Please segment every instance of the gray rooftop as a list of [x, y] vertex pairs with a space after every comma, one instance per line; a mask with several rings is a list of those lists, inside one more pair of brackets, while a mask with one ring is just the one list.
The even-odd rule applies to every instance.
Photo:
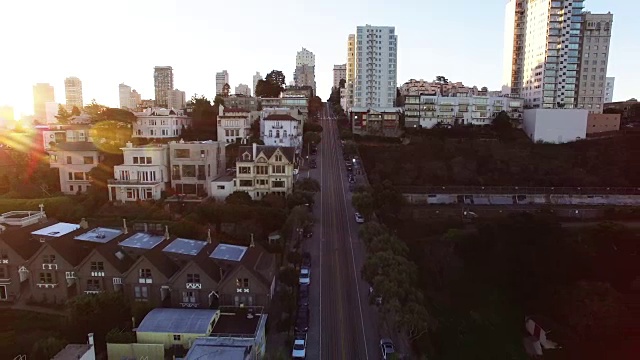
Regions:
[[104, 228], [99, 227], [91, 230], [87, 232], [77, 236], [73, 239], [77, 240], [94, 242], [101, 243], [106, 243], [114, 239], [124, 233], [120, 230], [116, 229]]
[[214, 318], [218, 310], [198, 309], [184, 309], [162, 308], [156, 308], [147, 314], [135, 332], [169, 333], [176, 334], [198, 334], [207, 335], [211, 324], [214, 322]]
[[255, 339], [250, 338], [246, 339], [209, 337], [204, 338], [199, 338], [195, 340], [186, 356], [185, 355], [184, 360], [209, 359], [242, 360], [246, 359], [246, 356], [249, 351], [251, 346], [255, 345]]
[[244, 255], [248, 248], [244, 246], [233, 245], [227, 244], [219, 244], [214, 250], [210, 256], [212, 258], [221, 260], [236, 261], [240, 261]]
[[120, 243], [121, 246], [144, 249], [148, 250], [153, 248], [164, 240], [164, 236], [160, 235], [155, 235], [147, 233], [136, 233]]
[[206, 241], [201, 241], [181, 238], [177, 238], [163, 249], [164, 252], [168, 252], [186, 255], [190, 255], [195, 256], [205, 247], [207, 243]]
[[93, 345], [85, 344], [69, 344], [52, 358], [52, 360], [74, 360], [81, 359], [87, 352], [92, 351]]
[[54, 237], [60, 237], [70, 233], [80, 228], [78, 224], [65, 223], [61, 222], [32, 232], [31, 235], [36, 235]]

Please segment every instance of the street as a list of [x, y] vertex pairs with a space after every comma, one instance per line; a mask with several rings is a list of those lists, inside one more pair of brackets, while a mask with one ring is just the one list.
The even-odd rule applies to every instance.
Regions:
[[337, 126], [334, 120], [330, 120], [329, 108], [325, 107], [321, 121], [323, 128], [322, 139], [317, 156], [318, 168], [310, 171], [309, 176], [319, 181], [321, 186], [321, 192], [317, 196], [314, 212], [316, 223], [313, 237], [305, 242], [305, 249], [312, 254], [312, 274], [310, 294], [311, 318], [308, 341], [307, 359], [377, 359], [380, 355], [378, 347], [379, 336], [376, 307], [369, 304], [368, 293], [369, 286], [360, 276], [360, 270], [365, 258], [365, 250], [358, 238], [358, 226], [355, 222], [347, 180], [347, 175], [342, 155]]

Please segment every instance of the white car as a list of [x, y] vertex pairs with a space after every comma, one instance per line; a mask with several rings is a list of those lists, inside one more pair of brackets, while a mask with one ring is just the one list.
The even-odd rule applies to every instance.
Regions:
[[363, 216], [359, 213], [355, 213], [355, 219], [356, 223], [361, 224], [365, 222], [365, 220]]
[[299, 284], [303, 284], [307, 285], [310, 284], [310, 269], [307, 267], [302, 267], [300, 270], [299, 280]]
[[393, 342], [389, 339], [384, 338], [380, 340], [380, 345], [382, 354], [382, 358], [385, 360], [389, 360], [390, 359], [394, 356], [395, 352], [395, 348]]
[[306, 357], [306, 334], [302, 334], [304, 335], [296, 335], [294, 341], [292, 353], [292, 358], [295, 360], [305, 359]]

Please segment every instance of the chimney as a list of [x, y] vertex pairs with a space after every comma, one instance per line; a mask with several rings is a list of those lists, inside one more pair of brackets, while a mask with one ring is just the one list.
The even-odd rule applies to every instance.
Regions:
[[133, 145], [131, 141], [128, 141], [126, 144], [126, 148], [133, 148]]
[[254, 142], [252, 145], [253, 147], [253, 155], [252, 160], [256, 160], [255, 159], [257, 155], [257, 143]]
[[254, 236], [254, 234], [253, 233], [249, 234], [251, 235], [251, 238], [249, 247], [251, 248], [255, 247]]
[[126, 218], [123, 218], [123, 232], [124, 234], [128, 234], [128, 230], [126, 220]]
[[212, 243], [211, 232], [210, 227], [207, 231], [207, 243], [211, 244]]
[[88, 336], [88, 344], [90, 345], [94, 345], [94, 333], [89, 333]]
[[168, 225], [165, 225], [165, 229], [164, 240], [169, 240], [170, 238], [169, 230], [168, 229]]
[[86, 229], [90, 226], [89, 225], [85, 218], [82, 218], [79, 224], [80, 227], [84, 229]]
[[146, 223], [144, 223], [144, 232], [147, 233], [148, 231], [148, 224]]

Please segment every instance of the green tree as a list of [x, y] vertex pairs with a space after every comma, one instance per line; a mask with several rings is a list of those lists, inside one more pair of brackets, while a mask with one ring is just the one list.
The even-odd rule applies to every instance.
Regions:
[[287, 199], [287, 206], [291, 209], [295, 208], [299, 206], [314, 205], [314, 200], [313, 193], [308, 192], [304, 191], [300, 191], [296, 190], [287, 196], [286, 201]]
[[81, 111], [77, 106], [73, 106], [71, 113], [72, 116], [79, 116], [81, 115]]
[[233, 193], [228, 196], [225, 200], [226, 204], [245, 205], [249, 205], [253, 203], [253, 201], [250, 195], [245, 191], [234, 191]]
[[58, 107], [58, 112], [56, 116], [55, 117], [60, 124], [68, 124], [69, 121], [72, 115], [72, 114], [68, 112], [64, 106], [60, 104]]
[[315, 193], [320, 191], [320, 184], [316, 179], [310, 178], [302, 178], [295, 182], [295, 188], [297, 191], [301, 191], [306, 192]]
[[123, 109], [115, 108], [105, 108], [101, 113], [101, 117], [106, 121], [113, 121], [131, 125], [137, 120], [136, 116], [131, 111]]
[[356, 210], [360, 213], [367, 219], [371, 219], [372, 216], [375, 209], [373, 196], [367, 192], [361, 192], [357, 193], [354, 193], [352, 197], [352, 204]]
[[226, 82], [223, 86], [222, 91], [222, 96], [224, 97], [228, 97], [230, 95], [231, 89], [230, 85], [227, 83]]
[[279, 97], [283, 90], [284, 90], [282, 86], [274, 82], [267, 80], [259, 80], [256, 85], [255, 93], [256, 97], [265, 98], [275, 98]]
[[339, 83], [339, 87], [340, 89], [344, 89], [345, 88], [346, 80], [344, 79], [340, 79]]
[[91, 119], [92, 122], [99, 122], [105, 120], [104, 117], [101, 116], [103, 111], [107, 108], [106, 106], [98, 104], [95, 99], [92, 99], [89, 105], [86, 105], [84, 108], [85, 113], [89, 115]]
[[492, 121], [492, 127], [499, 133], [511, 130], [513, 126], [512, 127], [511, 119], [508, 114], [504, 111], [500, 111]]
[[86, 334], [92, 332], [96, 338], [96, 343], [103, 343], [106, 335], [112, 328], [125, 328], [130, 320], [131, 314], [131, 309], [129, 301], [120, 293], [108, 292], [104, 292], [96, 295], [80, 295], [68, 301], [67, 306], [69, 314], [68, 320], [72, 335], [79, 339], [85, 338]]
[[299, 252], [295, 251], [289, 251], [287, 255], [287, 261], [295, 267], [302, 263], [302, 256]]
[[313, 96], [310, 100], [309, 98], [308, 109], [309, 117], [312, 118], [318, 118], [319, 115], [323, 108], [323, 104], [322, 99], [318, 96]]
[[286, 208], [286, 198], [280, 195], [274, 193], [270, 193], [261, 198], [262, 202], [273, 208], [282, 209]]
[[265, 80], [281, 87], [284, 87], [286, 84], [285, 77], [282, 71], [278, 70], [273, 70], [267, 74], [265, 78]]
[[303, 124], [303, 132], [310, 132], [321, 133], [323, 130], [323, 126], [317, 123], [307, 122]]
[[310, 131], [305, 133], [304, 132], [303, 139], [304, 146], [306, 146], [309, 144], [316, 144], [316, 145], [320, 143], [322, 138], [321, 138], [320, 134]]
[[52, 337], [48, 337], [38, 341], [33, 345], [29, 359], [42, 360], [47, 360], [51, 359], [60, 351], [65, 347], [66, 343], [64, 340], [58, 338]]

